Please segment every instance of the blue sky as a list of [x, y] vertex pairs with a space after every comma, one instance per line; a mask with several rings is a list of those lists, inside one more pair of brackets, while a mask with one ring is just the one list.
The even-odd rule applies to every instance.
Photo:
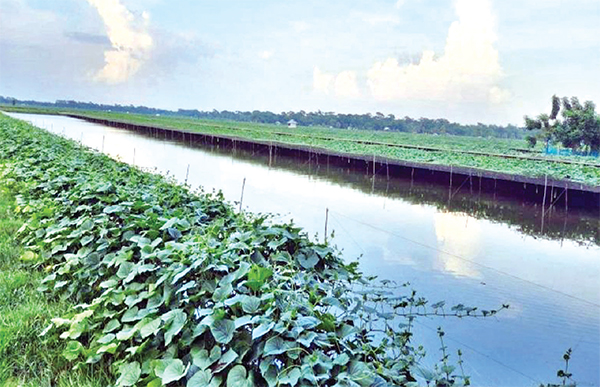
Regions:
[[0, 0], [0, 95], [42, 100], [69, 99], [107, 103], [133, 104], [174, 109], [226, 110], [323, 111], [394, 114], [400, 116], [443, 118], [466, 123], [522, 124], [522, 116], [547, 110], [552, 94], [600, 102], [600, 0], [418, 0], [250, 1], [210, 0], [182, 1], [150, 0]]

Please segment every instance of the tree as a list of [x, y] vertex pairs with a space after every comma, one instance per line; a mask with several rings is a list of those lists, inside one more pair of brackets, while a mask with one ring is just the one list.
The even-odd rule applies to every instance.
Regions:
[[[586, 101], [582, 106], [577, 97], [565, 98], [560, 99], [555, 94], [552, 98], [552, 107], [550, 115], [543, 113], [539, 115], [534, 119], [527, 116], [524, 117], [526, 128], [529, 130], [539, 130], [538, 137], [544, 140], [547, 149], [550, 141], [560, 142], [563, 146], [571, 149], [575, 151], [597, 152], [600, 148], [600, 118], [595, 111], [595, 104], [590, 101]], [[562, 119], [558, 117], [561, 112]], [[527, 139], [531, 144], [532, 140]]]

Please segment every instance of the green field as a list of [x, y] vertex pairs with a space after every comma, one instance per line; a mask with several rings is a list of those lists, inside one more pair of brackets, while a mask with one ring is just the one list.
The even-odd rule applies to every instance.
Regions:
[[[594, 186], [600, 185], [600, 159], [591, 157], [573, 156], [565, 157], [547, 156], [542, 153], [540, 144], [533, 150], [526, 149], [526, 140], [469, 137], [465, 136], [441, 136], [422, 134], [352, 129], [351, 130], [315, 127], [300, 127], [292, 129], [286, 126], [233, 122], [198, 120], [187, 118], [155, 116], [105, 112], [73, 111], [69, 113], [108, 120], [216, 135], [233, 136], [254, 140], [308, 146], [336, 152], [383, 157], [405, 161], [475, 168], [475, 169], [541, 178], [547, 175], [551, 179], [569, 180]], [[40, 113], [59, 112], [55, 109], [40, 109]]]

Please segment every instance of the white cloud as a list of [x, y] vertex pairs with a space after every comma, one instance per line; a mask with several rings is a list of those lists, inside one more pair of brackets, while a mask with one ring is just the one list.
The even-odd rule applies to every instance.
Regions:
[[512, 95], [509, 91], [501, 88], [497, 86], [492, 86], [489, 91], [489, 101], [495, 104], [501, 104], [506, 102], [510, 100], [512, 96]]
[[400, 65], [396, 59], [391, 58], [374, 64], [367, 74], [367, 84], [374, 98], [384, 101], [389, 100], [412, 99], [460, 101], [478, 101], [485, 100], [495, 103], [505, 101], [509, 96], [507, 91], [500, 89], [498, 83], [502, 76], [502, 69], [499, 62], [498, 52], [494, 46], [497, 38], [494, 32], [495, 23], [489, 0], [456, 0], [455, 4], [458, 21], [453, 22], [449, 30], [443, 55], [436, 57], [432, 51], [425, 51], [417, 64]]
[[395, 4], [395, 7], [398, 9], [402, 7], [405, 3], [405, 0], [397, 0]]
[[142, 65], [148, 58], [153, 45], [153, 39], [147, 31], [150, 16], [144, 11], [141, 16], [141, 20], [137, 20], [131, 12], [117, 0], [87, 0], [90, 4], [96, 8], [105, 25], [112, 49], [104, 52], [105, 66], [95, 74], [94, 79], [112, 84], [121, 83], [127, 80], [139, 70]]
[[353, 71], [344, 71], [336, 75], [323, 72], [316, 66], [313, 71], [313, 89], [319, 93], [326, 94], [326, 95], [333, 94], [338, 97], [345, 98], [358, 98], [361, 94], [358, 87], [357, 80], [357, 74]]
[[356, 73], [352, 71], [344, 71], [339, 73], [335, 79], [334, 88], [336, 96], [344, 98], [356, 98], [360, 96], [356, 78]]
[[322, 72], [318, 67], [314, 67], [313, 74], [313, 89], [318, 92], [326, 94], [329, 94], [332, 83], [334, 79], [333, 75]]

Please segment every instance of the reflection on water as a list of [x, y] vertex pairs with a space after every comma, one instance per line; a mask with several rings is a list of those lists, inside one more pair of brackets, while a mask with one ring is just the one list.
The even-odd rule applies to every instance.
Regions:
[[481, 228], [478, 223], [474, 222], [469, 226], [469, 216], [461, 214], [447, 213], [438, 213], [434, 215], [435, 229], [438, 241], [438, 245], [442, 251], [438, 256], [439, 263], [443, 266], [438, 269], [457, 275], [476, 279], [480, 279], [481, 275], [477, 269], [458, 257], [463, 256], [470, 257], [474, 257], [481, 253]]
[[446, 299], [447, 305], [461, 303], [491, 310], [507, 302], [512, 308], [494, 318], [477, 320], [423, 319], [419, 321], [416, 339], [430, 349], [429, 361], [440, 359], [435, 328], [442, 324], [451, 350], [463, 349], [466, 372], [472, 376], [475, 385], [532, 386], [554, 381], [564, 351], [571, 346], [574, 350], [570, 367], [579, 386], [600, 385], [600, 221], [598, 215], [555, 208], [547, 213], [542, 231], [539, 206], [482, 193], [467, 184], [448, 201], [448, 189], [430, 184], [371, 175], [321, 163], [217, 148], [197, 148], [188, 144], [174, 143], [64, 117], [11, 114], [67, 136], [125, 161], [171, 174], [183, 182], [189, 169], [188, 184], [222, 191], [229, 200], [236, 201], [240, 198], [242, 182], [246, 178], [243, 207], [255, 212], [279, 213], [278, 219], [292, 219], [310, 234], [322, 238], [326, 207], [329, 211], [328, 229], [335, 231], [334, 243], [343, 249], [344, 259], [353, 260], [360, 256], [360, 266], [364, 272], [403, 283], [407, 281], [432, 302]]

